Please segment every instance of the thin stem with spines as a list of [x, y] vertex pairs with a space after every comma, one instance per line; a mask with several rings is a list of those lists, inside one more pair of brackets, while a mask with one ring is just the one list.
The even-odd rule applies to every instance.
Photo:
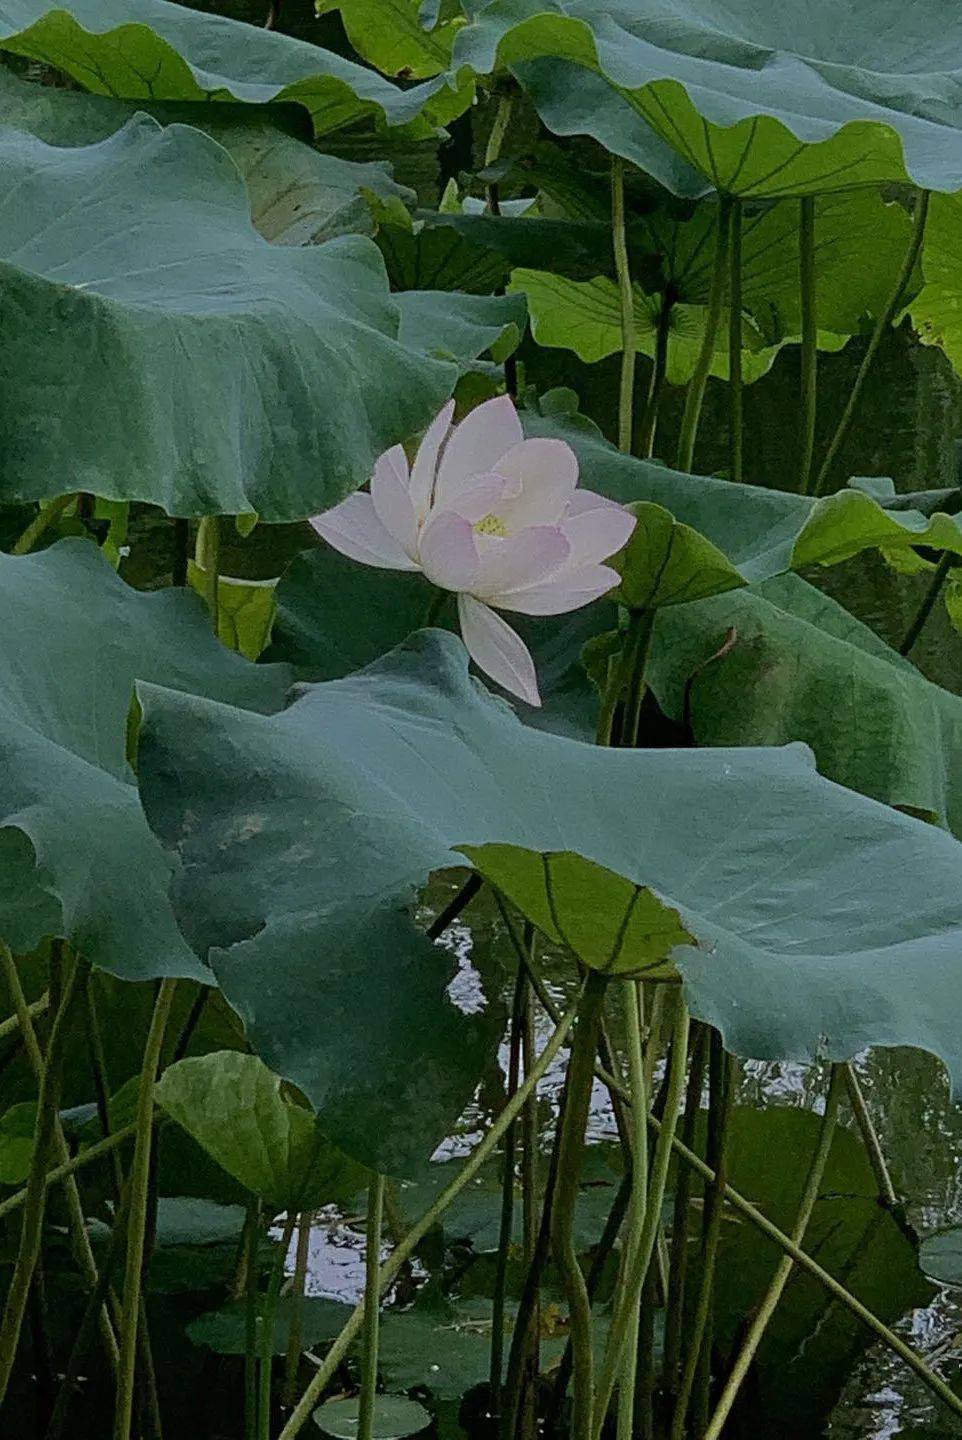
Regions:
[[382, 1174], [374, 1174], [369, 1187], [366, 1232], [364, 1309], [361, 1388], [358, 1417], [357, 1440], [373, 1440], [377, 1392], [380, 1306], [379, 1276], [381, 1239], [383, 1224], [384, 1178]]
[[729, 271], [729, 389], [729, 460], [730, 478], [737, 483], [743, 479], [743, 373], [742, 350], [743, 346], [742, 283], [742, 203], [740, 199], [733, 199], [730, 218]]
[[801, 367], [800, 408], [801, 412], [798, 491], [803, 495], [809, 492], [814, 451], [817, 404], [817, 307], [815, 245], [815, 198], [807, 195], [800, 200], [799, 263], [799, 285], [801, 320]]
[[687, 390], [676, 459], [676, 469], [689, 474], [692, 470], [695, 447], [705, 392], [712, 363], [714, 359], [728, 282], [728, 254], [730, 231], [731, 197], [721, 196], [719, 202], [714, 262], [702, 343]]
[[618, 285], [621, 335], [621, 358], [618, 419], [618, 448], [624, 453], [631, 454], [633, 439], [633, 408], [637, 346], [635, 324], [634, 297], [626, 235], [624, 160], [619, 156], [611, 155], [611, 223], [615, 270]]

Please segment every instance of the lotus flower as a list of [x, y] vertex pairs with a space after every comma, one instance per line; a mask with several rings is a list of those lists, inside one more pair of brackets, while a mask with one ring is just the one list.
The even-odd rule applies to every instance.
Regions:
[[512, 399], [505, 396], [484, 402], [452, 428], [453, 402], [447, 404], [427, 429], [411, 467], [400, 444], [386, 451], [376, 462], [369, 493], [358, 492], [310, 521], [318, 533], [339, 552], [370, 566], [421, 572], [435, 585], [456, 595], [462, 640], [479, 669], [507, 691], [533, 705], [541, 704], [533, 658], [521, 639], [496, 611], [545, 616], [573, 611], [603, 595], [620, 582], [617, 571], [600, 563], [622, 548], [633, 530], [635, 518], [621, 506], [589, 492], [576, 490], [579, 464], [570, 446], [554, 438], [525, 439]]

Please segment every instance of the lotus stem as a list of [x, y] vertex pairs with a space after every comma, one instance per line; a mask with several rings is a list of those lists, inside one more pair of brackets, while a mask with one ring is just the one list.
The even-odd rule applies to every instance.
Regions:
[[807, 495], [811, 485], [817, 406], [817, 303], [815, 249], [815, 197], [806, 195], [800, 201], [799, 260], [799, 279], [801, 322], [801, 386], [800, 390], [801, 410], [799, 472], [798, 490], [800, 494]]
[[[786, 1255], [778, 1263], [775, 1273], [757, 1310], [717, 1405], [703, 1436], [703, 1440], [718, 1440], [743, 1382], [789, 1279], [793, 1266], [793, 1259]], [[819, 1192], [819, 1188], [829, 1156], [836, 1127], [843, 1078], [838, 1066], [833, 1066], [817, 1146], [810, 1165], [791, 1238], [799, 1246], [805, 1235]]]
[[[538, 1178], [539, 1162], [538, 1097], [533, 1092], [521, 1112], [522, 1261], [526, 1268], [533, 1266], [538, 1236]], [[536, 1385], [540, 1368], [539, 1317], [538, 1294], [535, 1295], [535, 1311], [525, 1354], [520, 1425], [520, 1440], [536, 1440], [537, 1430]], [[527, 978], [527, 971], [534, 962], [535, 930], [527, 921], [524, 936], [525, 949], [529, 964], [525, 969], [525, 985], [522, 1021], [522, 1059], [524, 1076], [529, 1072], [536, 1059], [536, 1038], [531, 988]]]
[[743, 337], [742, 264], [742, 200], [733, 198], [730, 217], [729, 280], [729, 457], [730, 479], [741, 484], [743, 477], [743, 445], [744, 433], [743, 404], [743, 368], [742, 359]]
[[310, 1254], [310, 1240], [312, 1231], [313, 1213], [306, 1209], [300, 1213], [297, 1229], [297, 1240], [291, 1300], [291, 1312], [288, 1345], [285, 1368], [285, 1402], [289, 1405], [295, 1404], [298, 1372], [303, 1346], [304, 1303]]
[[256, 1196], [248, 1204], [243, 1234], [245, 1317], [244, 1410], [245, 1424], [245, 1440], [257, 1440], [257, 1407], [258, 1399], [257, 1376], [257, 1352], [259, 1281], [257, 1261], [257, 1244], [261, 1219], [261, 1202]]
[[203, 596], [206, 603], [215, 635], [219, 632], [220, 520], [216, 514], [202, 517], [198, 525], [195, 544], [195, 563], [202, 572]]
[[639, 439], [639, 453], [645, 458], [651, 458], [654, 452], [660, 408], [665, 385], [673, 308], [675, 301], [667, 289], [662, 295], [656, 326], [654, 359]]
[[170, 978], [161, 981], [147, 1036], [138, 1091], [134, 1154], [129, 1179], [129, 1214], [115, 1414], [114, 1440], [130, 1440], [132, 1421], [138, 1332], [141, 1309], [142, 1273], [146, 1243], [152, 1145], [153, 1141], [154, 1086], [160, 1062], [164, 1037], [177, 982]]
[[69, 507], [78, 497], [73, 492], [57, 497], [41, 506], [36, 516], [24, 530], [12, 547], [10, 553], [15, 556], [23, 556], [29, 553], [49, 528]]
[[646, 669], [656, 611], [649, 609], [632, 612], [629, 618], [626, 646], [627, 690], [621, 728], [620, 745], [628, 747], [638, 746], [640, 740], [640, 732], [642, 707], [646, 690]]
[[[622, 1263], [625, 1276], [629, 1275], [643, 1237], [646, 1219], [648, 1178], [648, 1100], [645, 1079], [642, 1035], [644, 992], [640, 982], [627, 980], [622, 987], [626, 1026], [629, 1084], [632, 1099], [631, 1112], [632, 1182], [627, 1234]], [[634, 1412], [640, 1315], [640, 1307], [631, 1312], [624, 1364], [620, 1375], [617, 1420], [617, 1440], [634, 1440]]]
[[[563, 1046], [574, 1022], [580, 999], [580, 994], [561, 1018], [554, 1032], [529, 1073], [459, 1172], [410, 1230], [379, 1270], [377, 1288], [380, 1295], [386, 1291], [420, 1242], [449, 1206], [478, 1173], [515, 1119]], [[314, 1407], [363, 1324], [364, 1302], [358, 1305], [334, 1342], [277, 1440], [293, 1440], [310, 1418]]]
[[[258, 1440], [270, 1440], [275, 1321], [279, 1297], [284, 1278], [286, 1260], [297, 1217], [297, 1211], [293, 1209], [286, 1215], [278, 1248], [271, 1271], [261, 1319], [259, 1348], [260, 1354], [258, 1384]], [[368, 1356], [365, 1349], [361, 1403], [363, 1408], [367, 1390]], [[376, 1386], [377, 1348], [377, 1336], [375, 1323], [374, 1348], [374, 1381]], [[366, 1435], [359, 1434], [359, 1440], [371, 1440], [370, 1429]], [[377, 1205], [377, 1220], [381, 1219], [381, 1199]], [[369, 1424], [373, 1421], [373, 1398], [372, 1409]]]
[[172, 522], [173, 530], [173, 536], [171, 576], [171, 586], [182, 588], [187, 585], [188, 579], [190, 527], [188, 519], [175, 517]]
[[[46, 1188], [66, 1180], [79, 1170], [100, 1160], [134, 1137], [137, 1125], [133, 1122], [107, 1138], [84, 1149], [67, 1161], [48, 1170], [45, 1176]], [[26, 1205], [28, 1192], [23, 1188], [0, 1202], [0, 1221]]]
[[[506, 1131], [504, 1146], [499, 1238], [492, 1302], [492, 1324], [489, 1372], [489, 1413], [495, 1417], [500, 1416], [504, 1341], [505, 1303], [508, 1258], [511, 1245], [514, 1211], [516, 1139], [517, 1122]], [[516, 1093], [519, 1083], [521, 1056], [521, 1031], [524, 1000], [528, 990], [526, 971], [519, 965], [515, 986], [510, 1021], [510, 1036], [506, 1102]]]
[[633, 406], [637, 347], [635, 326], [634, 297], [626, 235], [624, 172], [624, 159], [613, 154], [611, 158], [611, 223], [614, 260], [619, 296], [621, 332], [621, 358], [618, 421], [618, 449], [624, 453], [631, 454], [633, 441]]
[[[665, 1324], [664, 1359], [665, 1388], [672, 1395], [676, 1390], [680, 1375], [688, 1261], [688, 1247], [693, 1175], [688, 1168], [679, 1171], [674, 1200], [671, 1239], [671, 1254]], [[688, 1147], [693, 1147], [704, 1085], [708, 1043], [707, 1027], [695, 1021], [690, 1049], [690, 1064], [683, 1117], [681, 1121], [681, 1139]]]
[[653, 1158], [644, 1227], [614, 1311], [596, 1396], [591, 1428], [581, 1433], [598, 1440], [604, 1424], [617, 1376], [622, 1367], [632, 1322], [632, 1313], [640, 1304], [642, 1290], [654, 1250], [667, 1182], [673, 1139], [684, 1093], [688, 1051], [689, 1013], [683, 998], [679, 995], [674, 1023], [668, 1087], [664, 1115]]
[[731, 196], [721, 196], [719, 200], [715, 255], [702, 343], [687, 390], [677, 452], [676, 469], [691, 474], [698, 430], [707, 382], [714, 358], [726, 293], [731, 210]]
[[724, 1209], [724, 1192], [727, 1178], [729, 1123], [735, 1088], [735, 1058], [725, 1054], [718, 1031], [711, 1034], [710, 1081], [710, 1124], [715, 1175], [713, 1183], [706, 1188], [699, 1285], [691, 1327], [687, 1340], [687, 1351], [672, 1420], [671, 1440], [684, 1440], [688, 1411], [697, 1375], [702, 1371], [709, 1376], [710, 1350], [708, 1338], [715, 1273]]
[[851, 389], [841, 418], [819, 471], [814, 491], [817, 496], [824, 494], [833, 466], [846, 439], [857, 411], [863, 389], [882, 340], [893, 322], [909, 284], [923, 245], [931, 192], [921, 189], [917, 194], [914, 221], [908, 247], [891, 294], [877, 320], [864, 356]]
[[918, 609], [899, 647], [899, 655], [908, 656], [915, 645], [938, 599], [955, 557], [949, 551], [945, 551], [940, 558]]
[[[66, 1034], [78, 983], [86, 973], [86, 963], [74, 961], [65, 980], [51, 1027], [39, 1091], [33, 1150], [25, 1195], [24, 1212], [17, 1254], [0, 1326], [0, 1406], [5, 1398], [14, 1365], [33, 1277], [40, 1256], [45, 1210], [47, 1164], [54, 1145], [59, 1107], [63, 1058]], [[16, 967], [6, 946], [2, 951], [5, 965]]]
[[477, 872], [473, 871], [459, 892], [429, 926], [426, 933], [429, 939], [436, 940], [448, 929], [467, 907], [482, 888], [483, 882]]
[[[15, 1012], [0, 1023], [0, 1042], [18, 1033], [22, 1035], [22, 1020], [21, 1013]], [[44, 1014], [48, 1010], [50, 1002], [49, 992], [45, 992], [40, 998], [26, 1006], [26, 1013], [31, 1020], [35, 1019]]]
[[850, 1103], [871, 1165], [878, 1189], [879, 1200], [887, 1209], [898, 1209], [899, 1201], [877, 1132], [868, 1108], [862, 1088], [852, 1062], [844, 1062], [841, 1067]]
[[[380, 1299], [378, 1277], [383, 1216], [384, 1177], [376, 1173], [369, 1186], [365, 1260], [365, 1306], [362, 1359], [362, 1378], [360, 1395], [357, 1440], [372, 1440], [373, 1434], [377, 1392], [379, 1340]], [[270, 1440], [268, 1431], [263, 1440]]]

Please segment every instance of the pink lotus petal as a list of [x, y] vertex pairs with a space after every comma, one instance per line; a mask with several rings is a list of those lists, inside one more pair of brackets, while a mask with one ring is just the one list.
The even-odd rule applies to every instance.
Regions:
[[532, 526], [516, 535], [501, 539], [479, 535], [480, 572], [475, 594], [484, 597], [534, 585], [556, 571], [568, 559], [570, 546], [559, 526]]
[[579, 515], [589, 510], [610, 509], [620, 510], [625, 508], [617, 502], [610, 499], [588, 489], [580, 488], [572, 496], [568, 507], [567, 516]]
[[506, 395], [481, 403], [452, 432], [440, 461], [435, 496], [436, 503], [447, 504], [451, 498], [464, 489], [476, 476], [494, 471], [500, 458], [522, 439], [522, 430], [512, 399]]
[[565, 442], [546, 438], [536, 438], [523, 441], [506, 453], [496, 464], [497, 473], [504, 475], [511, 488], [506, 492], [513, 497], [505, 501], [499, 513], [511, 534], [532, 525], [555, 525], [562, 519], [575, 492], [578, 475], [578, 463], [573, 451]]
[[635, 516], [620, 506], [607, 505], [588, 509], [573, 515], [569, 512], [559, 526], [570, 544], [570, 565], [577, 565], [597, 563], [620, 551], [630, 538], [637, 522]]
[[488, 602], [498, 608], [525, 614], [538, 615], [562, 614], [581, 608], [606, 594], [620, 582], [620, 575], [609, 566], [587, 565], [573, 571], [566, 570], [559, 576], [542, 583], [495, 596], [487, 596]]
[[413, 560], [417, 554], [417, 522], [410, 496], [407, 460], [403, 448], [398, 444], [378, 458], [371, 482], [370, 491], [376, 515], [386, 529]]
[[421, 534], [419, 552], [421, 567], [427, 578], [440, 588], [451, 591], [472, 590], [477, 582], [480, 564], [472, 523], [451, 511], [442, 511], [430, 517]]
[[437, 507], [437, 513], [446, 510], [452, 511], [475, 524], [498, 510], [505, 486], [505, 479], [497, 474], [479, 476], [468, 488], [452, 497], [442, 506]]
[[462, 592], [458, 597], [459, 622], [464, 643], [476, 665], [502, 688], [533, 706], [541, 705], [533, 659], [520, 637], [484, 603]]
[[416, 570], [418, 566], [386, 529], [376, 514], [371, 496], [363, 493], [355, 493], [330, 510], [311, 518], [310, 523], [319, 535], [338, 551], [362, 563], [379, 568], [407, 570]]
[[419, 524], [423, 523], [432, 502], [439, 453], [449, 431], [456, 404], [452, 399], [443, 408], [429, 426], [418, 448], [411, 471], [410, 482], [410, 497]]

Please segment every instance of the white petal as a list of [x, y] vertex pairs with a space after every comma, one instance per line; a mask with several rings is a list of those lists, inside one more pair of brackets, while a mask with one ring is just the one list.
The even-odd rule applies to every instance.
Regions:
[[355, 493], [330, 510], [311, 518], [310, 522], [314, 529], [334, 548], [353, 559], [374, 567], [391, 569], [416, 570], [418, 566], [386, 529], [376, 514], [371, 496], [363, 493]]
[[503, 477], [493, 474], [478, 477], [477, 481], [461, 492], [449, 498], [446, 503], [436, 508], [436, 514], [443, 510], [450, 510], [475, 524], [498, 510], [504, 490], [505, 482]]
[[458, 595], [459, 622], [465, 645], [478, 667], [504, 689], [534, 706], [541, 705], [534, 663], [530, 653], [518, 635], [485, 604], [464, 593]]
[[599, 565], [587, 565], [574, 570], [565, 569], [562, 574], [543, 583], [495, 596], [486, 597], [491, 605], [514, 612], [535, 615], [562, 614], [581, 608], [599, 598], [615, 587], [621, 581], [618, 573], [610, 567]]
[[441, 588], [452, 591], [471, 590], [477, 582], [480, 562], [472, 524], [451, 511], [443, 511], [432, 516], [421, 533], [419, 552], [421, 568], [430, 581]]
[[565, 442], [543, 438], [522, 441], [505, 454], [495, 467], [496, 472], [506, 477], [510, 488], [507, 493], [514, 496], [503, 504], [499, 513], [511, 533], [532, 525], [555, 525], [563, 517], [575, 492], [578, 476], [578, 463], [573, 451]]
[[567, 560], [570, 547], [560, 528], [549, 526], [533, 526], [516, 535], [501, 539], [492, 537], [478, 536], [478, 543], [481, 562], [479, 579], [475, 594], [485, 597], [531, 586], [551, 575]]
[[570, 564], [595, 564], [620, 551], [631, 536], [637, 522], [635, 516], [620, 506], [606, 504], [602, 507], [593, 507], [573, 515], [569, 512], [559, 526], [570, 544]]
[[384, 527], [412, 559], [417, 555], [417, 521], [410, 497], [407, 460], [402, 447], [397, 445], [378, 458], [371, 482], [370, 491], [376, 515]]
[[435, 496], [437, 501], [443, 503], [467, 486], [474, 477], [494, 471], [503, 455], [522, 439], [522, 430], [513, 401], [506, 395], [485, 402], [474, 409], [453, 431], [445, 447], [440, 462]]
[[435, 482], [439, 452], [448, 434], [456, 403], [452, 399], [443, 408], [428, 427], [416, 453], [410, 477], [410, 495], [418, 523], [423, 523], [431, 504]]
[[624, 509], [619, 503], [590, 490], [582, 488], [577, 490], [572, 496], [568, 507], [567, 516], [579, 515], [589, 510], [608, 509]]

